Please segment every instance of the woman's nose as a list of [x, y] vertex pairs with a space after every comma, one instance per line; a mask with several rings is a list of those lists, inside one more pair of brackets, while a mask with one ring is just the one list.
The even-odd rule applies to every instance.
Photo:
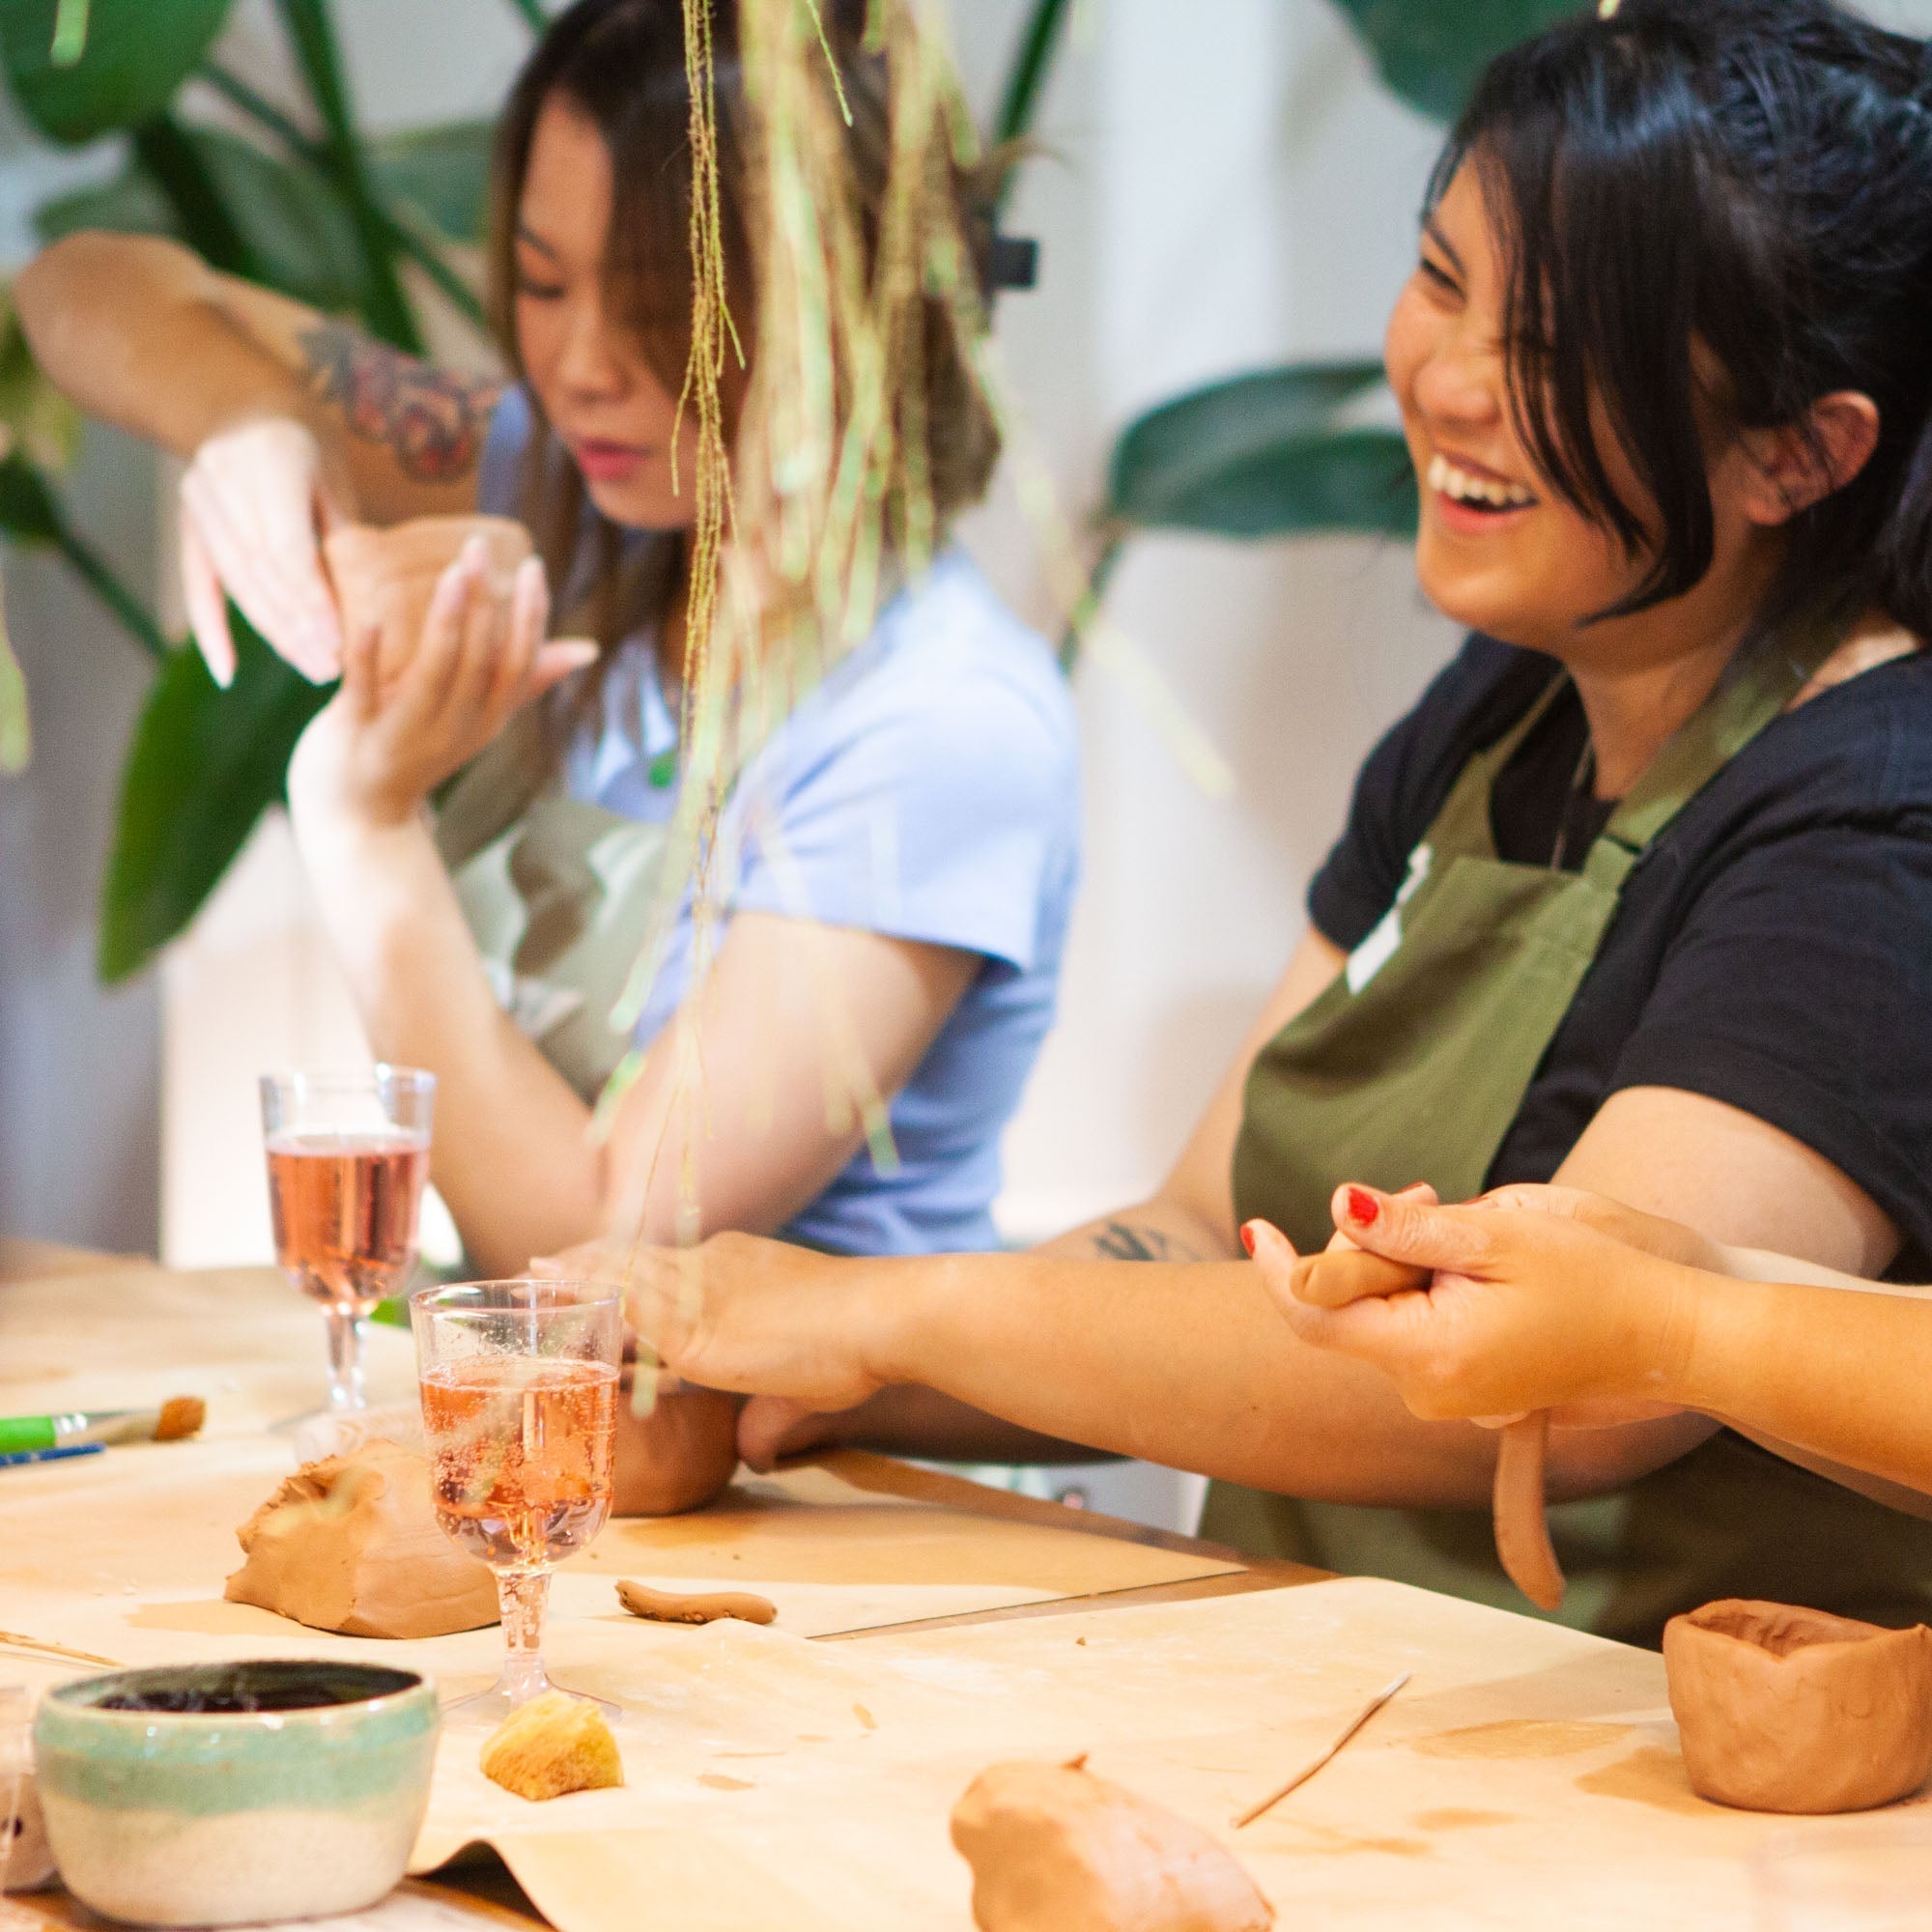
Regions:
[[620, 337], [610, 327], [600, 302], [585, 301], [576, 305], [566, 330], [556, 367], [557, 378], [562, 386], [582, 396], [607, 399], [623, 392], [628, 381]]
[[1417, 408], [1430, 417], [1466, 427], [1491, 427], [1505, 417], [1505, 374], [1500, 351], [1492, 341], [1478, 341], [1467, 330], [1454, 329], [1438, 340], [1417, 369], [1412, 389]]

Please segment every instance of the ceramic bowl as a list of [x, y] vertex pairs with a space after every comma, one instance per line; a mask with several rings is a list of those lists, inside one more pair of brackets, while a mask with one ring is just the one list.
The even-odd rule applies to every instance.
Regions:
[[67, 1888], [95, 1911], [140, 1925], [223, 1925], [349, 1913], [374, 1904], [402, 1878], [426, 1807], [440, 1724], [438, 1695], [425, 1678], [398, 1669], [317, 1660], [171, 1666], [115, 1673], [63, 1685], [43, 1699], [34, 1727], [39, 1785], [53, 1855]]

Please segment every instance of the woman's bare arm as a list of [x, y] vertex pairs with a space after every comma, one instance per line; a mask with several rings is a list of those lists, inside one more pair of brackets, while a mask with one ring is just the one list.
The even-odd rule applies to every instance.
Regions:
[[381, 523], [473, 508], [482, 440], [500, 382], [447, 371], [409, 356], [292, 298], [212, 270], [186, 247], [160, 238], [84, 232], [55, 242], [29, 264], [13, 285], [17, 311], [41, 367], [59, 388], [88, 412], [182, 456], [190, 456], [210, 437], [240, 422], [274, 417], [298, 421], [317, 436], [342, 493], [365, 518]]

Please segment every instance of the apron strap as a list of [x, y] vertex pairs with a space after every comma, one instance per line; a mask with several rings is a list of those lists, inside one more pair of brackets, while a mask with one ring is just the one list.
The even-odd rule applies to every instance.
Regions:
[[1582, 872], [1597, 884], [1617, 892], [1640, 856], [1718, 773], [1783, 711], [1839, 641], [1836, 631], [1822, 627], [1787, 645], [1776, 632], [1746, 646], [1701, 707], [1668, 739], [1616, 809], [1586, 859]]

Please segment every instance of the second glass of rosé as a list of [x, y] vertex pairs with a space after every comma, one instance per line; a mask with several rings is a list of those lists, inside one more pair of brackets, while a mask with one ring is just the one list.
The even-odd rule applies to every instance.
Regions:
[[360, 1324], [384, 1300], [402, 1292], [416, 1262], [419, 1208], [429, 1167], [435, 1077], [427, 1071], [380, 1064], [356, 1073], [291, 1072], [261, 1076], [260, 1094], [277, 1262], [295, 1287], [321, 1304], [327, 1324], [330, 1375], [328, 1412], [339, 1415], [365, 1408]]
[[589, 1544], [610, 1517], [622, 1339], [621, 1289], [608, 1282], [517, 1279], [423, 1288], [410, 1298], [435, 1507], [443, 1532], [496, 1572], [505, 1640], [505, 1662], [494, 1689], [446, 1707], [462, 1719], [496, 1722], [533, 1696], [554, 1688], [542, 1664], [541, 1640], [552, 1574], [558, 1563]]

